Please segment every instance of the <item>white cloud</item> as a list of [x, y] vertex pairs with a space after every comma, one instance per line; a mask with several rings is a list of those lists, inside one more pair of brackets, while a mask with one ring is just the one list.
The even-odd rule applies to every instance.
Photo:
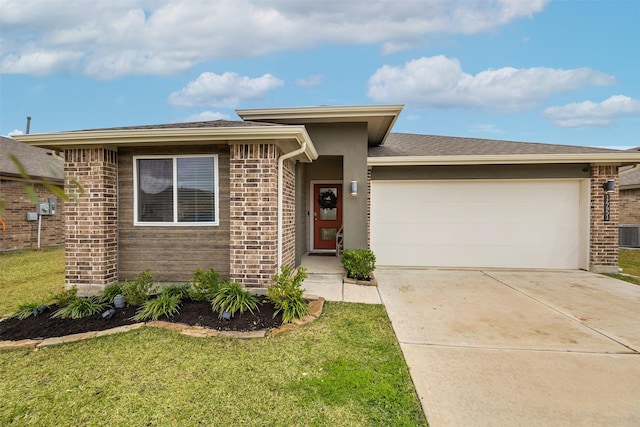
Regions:
[[0, 0], [0, 25], [3, 29], [0, 55], [3, 73], [47, 75], [77, 67], [90, 77], [106, 79], [130, 75], [162, 75], [180, 72], [200, 63], [216, 59], [242, 58], [329, 44], [360, 45], [379, 45], [384, 54], [423, 44], [429, 35], [439, 33], [468, 34], [493, 31], [515, 20], [530, 17], [541, 11], [549, 0], [471, 0], [462, 2], [454, 0], [417, 0], [411, 1], [383, 0], [317, 1], [282, 0], [114, 0], [107, 1], [62, 0]]
[[284, 85], [284, 82], [269, 74], [256, 78], [252, 78], [231, 72], [226, 72], [220, 75], [208, 72], [204, 72], [197, 79], [188, 83], [186, 87], [169, 95], [169, 102], [172, 106], [185, 108], [202, 107], [234, 107], [246, 100], [253, 100], [262, 98], [269, 91]]
[[323, 80], [323, 76], [321, 75], [312, 75], [307, 77], [298, 79], [296, 82], [297, 85], [303, 87], [313, 87], [322, 84]]
[[83, 55], [81, 52], [65, 51], [45, 51], [41, 50], [35, 51], [26, 50], [22, 55], [8, 54], [2, 57], [0, 63], [0, 73], [29, 74], [36, 76], [41, 76], [58, 72], [66, 72], [75, 70], [79, 62]]
[[530, 109], [540, 104], [552, 94], [571, 91], [586, 85], [609, 85], [615, 83], [615, 77], [588, 68], [568, 69], [537, 68], [519, 69], [509, 67], [485, 70], [473, 75], [464, 72], [458, 59], [442, 56], [420, 58], [410, 61], [399, 67], [386, 65], [378, 69], [370, 78], [368, 84], [368, 96], [378, 102], [404, 103], [416, 108], [443, 107], [484, 108], [500, 111], [521, 111]]
[[612, 125], [618, 118], [634, 116], [640, 118], [640, 101], [623, 95], [615, 95], [599, 103], [595, 103], [591, 101], [587, 101], [560, 106], [545, 108], [543, 115], [553, 120], [556, 125], [562, 127], [574, 127], [607, 126]]
[[12, 130], [14, 131], [9, 132], [8, 136], [11, 137], [17, 135], [23, 135], [24, 133], [23, 131], [16, 129]]
[[230, 120], [230, 116], [227, 114], [218, 112], [208, 111], [204, 111], [199, 113], [191, 115], [180, 121], [183, 122], [198, 122], [207, 121], [226, 120]]

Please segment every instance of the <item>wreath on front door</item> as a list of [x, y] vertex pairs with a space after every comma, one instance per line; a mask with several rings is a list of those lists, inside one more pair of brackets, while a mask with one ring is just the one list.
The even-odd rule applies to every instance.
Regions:
[[321, 208], [336, 208], [337, 206], [337, 197], [333, 192], [333, 191], [328, 190], [330, 191], [321, 192], [319, 195], [318, 199], [318, 203]]

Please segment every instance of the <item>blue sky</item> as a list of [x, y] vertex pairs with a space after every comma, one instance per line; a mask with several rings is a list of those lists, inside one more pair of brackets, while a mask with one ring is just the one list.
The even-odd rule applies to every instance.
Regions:
[[608, 147], [640, 147], [640, 3], [636, 0], [529, 0], [434, 1], [402, 0], [301, 1], [297, 0], [0, 0], [0, 135], [25, 131], [26, 116], [32, 116], [31, 133], [218, 119], [238, 120], [234, 109], [331, 105], [406, 104], [393, 130], [399, 132]]

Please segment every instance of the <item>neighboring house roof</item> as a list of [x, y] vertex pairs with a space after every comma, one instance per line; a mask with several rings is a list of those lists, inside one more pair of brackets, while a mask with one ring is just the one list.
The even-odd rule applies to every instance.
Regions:
[[62, 182], [64, 177], [64, 160], [49, 149], [44, 149], [19, 142], [11, 138], [4, 137], [0, 137], [0, 177], [15, 179], [20, 179], [22, 176], [16, 164], [10, 159], [10, 155], [14, 155], [19, 160], [26, 172], [31, 178], [40, 180], [44, 179], [57, 182]]
[[425, 135], [401, 133], [390, 133], [384, 145], [368, 148], [369, 165], [402, 164], [473, 164], [488, 163], [493, 164], [516, 163], [569, 163], [588, 162], [621, 161], [628, 164], [634, 161], [629, 158], [637, 158], [640, 162], [640, 156], [626, 151], [589, 147], [508, 141], [443, 136]]
[[[620, 168], [619, 173], [620, 189], [623, 190], [640, 188], [640, 162], [638, 165]], [[636, 152], [640, 152], [640, 147], [635, 147], [627, 150], [627, 151]]]

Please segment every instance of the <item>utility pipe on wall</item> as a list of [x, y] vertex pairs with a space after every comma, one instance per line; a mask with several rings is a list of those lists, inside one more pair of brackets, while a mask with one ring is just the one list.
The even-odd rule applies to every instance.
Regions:
[[282, 237], [283, 229], [283, 173], [284, 161], [305, 152], [307, 146], [307, 142], [303, 141], [300, 148], [281, 156], [278, 160], [278, 202], [277, 225], [277, 231], [278, 235], [277, 244], [277, 273], [279, 273], [282, 265], [283, 235]]

